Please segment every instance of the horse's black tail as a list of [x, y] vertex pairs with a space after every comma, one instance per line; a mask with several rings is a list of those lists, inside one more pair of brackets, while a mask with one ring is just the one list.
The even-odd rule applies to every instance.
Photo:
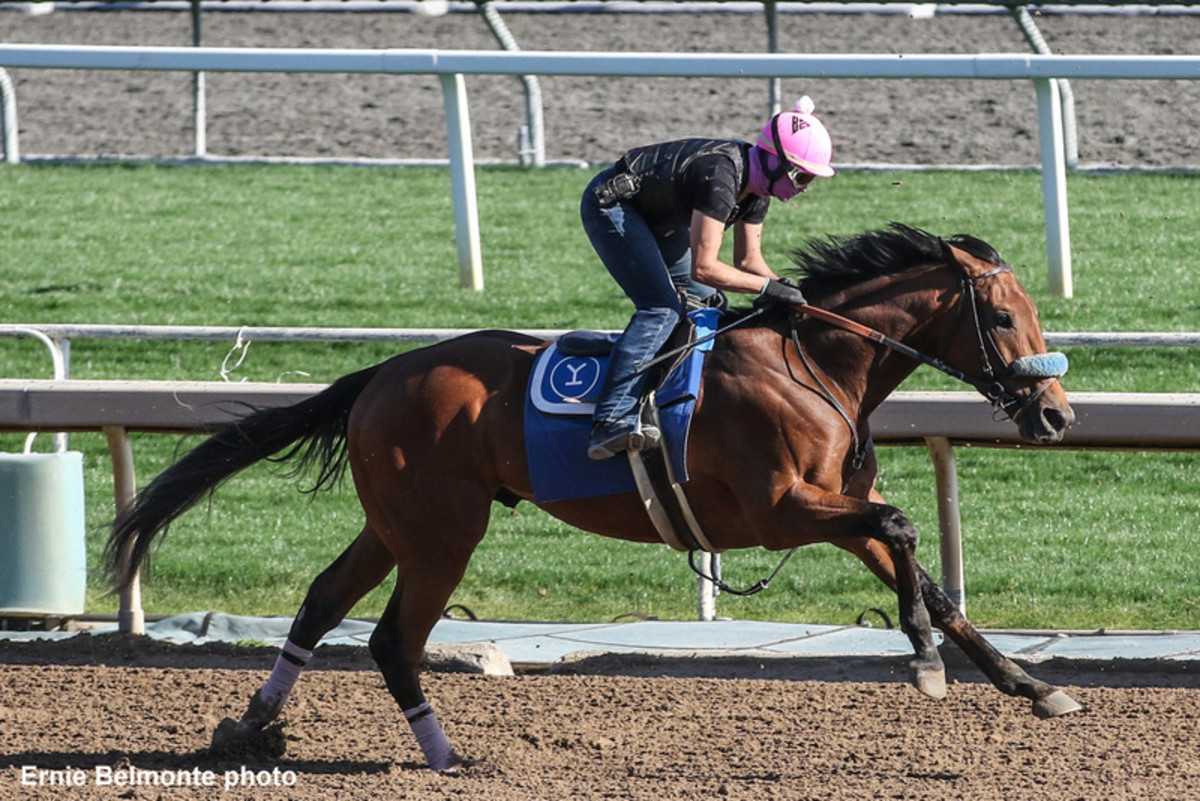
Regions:
[[164, 535], [172, 522], [238, 472], [264, 459], [282, 463], [299, 456], [300, 461], [292, 474], [299, 474], [316, 465], [320, 471], [309, 493], [332, 486], [343, 476], [346, 465], [346, 435], [350, 409], [382, 364], [343, 377], [313, 397], [291, 406], [256, 410], [235, 421], [218, 427], [209, 437], [154, 479], [116, 518], [104, 553], [109, 576], [121, 591], [129, 587], [155, 538]]

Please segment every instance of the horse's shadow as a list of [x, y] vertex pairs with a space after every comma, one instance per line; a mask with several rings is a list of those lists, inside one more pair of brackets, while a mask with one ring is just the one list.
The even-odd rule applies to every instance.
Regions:
[[219, 777], [226, 771], [252, 770], [291, 771], [299, 775], [373, 775], [425, 766], [369, 760], [324, 760], [252, 757], [237, 760], [226, 757], [212, 757], [206, 750], [191, 752], [176, 752], [159, 750], [131, 751], [110, 750], [106, 752], [64, 751], [30, 751], [0, 755], [0, 770], [30, 768], [45, 771], [80, 770], [90, 773], [103, 767], [126, 768], [132, 766], [142, 771], [173, 772], [211, 771]]

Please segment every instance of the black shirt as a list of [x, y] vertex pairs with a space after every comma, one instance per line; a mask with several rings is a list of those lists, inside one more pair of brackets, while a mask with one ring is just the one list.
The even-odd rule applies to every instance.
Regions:
[[690, 227], [693, 212], [697, 211], [725, 223], [726, 228], [739, 221], [755, 224], [763, 223], [769, 206], [770, 198], [750, 194], [740, 206], [736, 201], [745, 189], [749, 179], [749, 144], [739, 141], [694, 138], [667, 142], [629, 150], [619, 161], [617, 167], [640, 177], [641, 185], [637, 194], [629, 200], [652, 228], [659, 233]]

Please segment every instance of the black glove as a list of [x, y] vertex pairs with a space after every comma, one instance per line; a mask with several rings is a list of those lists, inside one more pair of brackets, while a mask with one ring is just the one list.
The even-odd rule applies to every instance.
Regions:
[[806, 300], [797, 286], [786, 279], [770, 279], [755, 299], [752, 305], [758, 309], [768, 309], [774, 307], [782, 307], [789, 308], [795, 305], [807, 305]]

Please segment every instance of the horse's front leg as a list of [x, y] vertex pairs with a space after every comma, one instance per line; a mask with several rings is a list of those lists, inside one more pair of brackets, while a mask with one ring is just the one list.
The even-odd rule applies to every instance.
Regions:
[[[946, 634], [987, 676], [998, 689], [1009, 695], [1028, 698], [1033, 702], [1033, 711], [1038, 717], [1048, 718], [1080, 710], [1080, 705], [1062, 690], [1032, 677], [1013, 661], [1003, 655], [978, 632], [939, 585], [918, 564], [917, 571], [923, 598], [935, 626]], [[898, 568], [890, 553], [871, 540], [862, 539], [839, 544], [857, 555], [871, 571], [893, 590], [898, 587]]]
[[[1049, 718], [1077, 711], [1082, 708], [1076, 701], [1060, 689], [1032, 677], [1011, 660], [1004, 656], [981, 635], [939, 585], [917, 564], [916, 569], [924, 600], [936, 626], [948, 636], [988, 677], [996, 687], [1006, 694], [1028, 698], [1033, 702], [1033, 711], [1039, 718]], [[859, 556], [882, 579], [891, 586], [897, 587], [897, 574], [901, 569], [898, 564], [888, 564], [888, 554], [881, 554], [869, 541], [864, 543]], [[873, 488], [869, 492], [870, 501], [880, 503], [886, 502], [881, 494]]]
[[936, 625], [984, 672], [996, 687], [1006, 694], [1028, 698], [1032, 701], [1034, 714], [1043, 719], [1063, 715], [1080, 710], [1082, 706], [1061, 689], [1032, 677], [1013, 661], [1002, 654], [983, 637], [964, 616], [958, 607], [924, 570], [920, 569], [919, 574], [924, 598]]
[[776, 503], [768, 520], [774, 527], [775, 535], [763, 543], [775, 548], [815, 542], [828, 542], [853, 549], [852, 543], [866, 534], [885, 548], [895, 569], [892, 585], [897, 593], [901, 625], [913, 646], [915, 657], [911, 664], [913, 685], [923, 693], [938, 700], [946, 696], [946, 686], [944, 665], [933, 639], [929, 612], [924, 601], [915, 552], [918, 537], [915, 528], [896, 507], [828, 492], [811, 485], [799, 485]]

